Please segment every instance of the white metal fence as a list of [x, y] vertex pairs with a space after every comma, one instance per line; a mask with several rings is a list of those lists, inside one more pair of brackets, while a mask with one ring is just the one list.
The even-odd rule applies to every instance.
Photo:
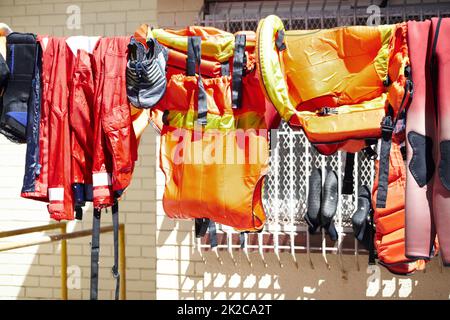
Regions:
[[[308, 142], [304, 133], [291, 130], [286, 123], [282, 123], [276, 133], [277, 140], [276, 148], [272, 148], [270, 158], [270, 170], [265, 182], [264, 195], [264, 205], [267, 215], [267, 223], [263, 232], [256, 235], [246, 235], [245, 254], [250, 250], [258, 250], [264, 261], [264, 251], [273, 250], [278, 257], [281, 251], [287, 251], [291, 253], [294, 262], [296, 262], [296, 253], [305, 252], [308, 256], [312, 251], [321, 252], [328, 267], [327, 253], [341, 254], [350, 253], [356, 256], [356, 265], [358, 269], [358, 242], [354, 240], [351, 225], [351, 217], [356, 209], [358, 185], [372, 186], [374, 174], [373, 162], [362, 153], [355, 155], [354, 178], [354, 195], [342, 195], [341, 190], [344, 173], [345, 154], [340, 152], [328, 157], [320, 155]], [[368, 6], [377, 2], [371, 1], [344, 1], [311, 0], [307, 1], [277, 1], [214, 3], [209, 3], [208, 8], [204, 7], [200, 15], [199, 24], [213, 26], [232, 32], [256, 29], [259, 19], [269, 14], [276, 14], [282, 18], [287, 29], [300, 29], [329, 28], [344, 25], [365, 25], [370, 15], [367, 10]], [[338, 173], [339, 189], [339, 199], [337, 211], [334, 221], [339, 237], [335, 243], [330, 243], [323, 230], [318, 236], [309, 236], [304, 218], [307, 209], [308, 181], [313, 167], [322, 168], [322, 174], [325, 175], [325, 169], [334, 170]], [[394, 23], [410, 20], [421, 20], [437, 16], [450, 16], [450, 1], [439, 2], [422, 0], [410, 1], [388, 1], [387, 6], [380, 9], [380, 23]], [[226, 249], [233, 258], [233, 249], [240, 248], [235, 231], [225, 226], [218, 226], [218, 232], [223, 234], [217, 249]], [[198, 249], [209, 249], [209, 243], [198, 243]]]

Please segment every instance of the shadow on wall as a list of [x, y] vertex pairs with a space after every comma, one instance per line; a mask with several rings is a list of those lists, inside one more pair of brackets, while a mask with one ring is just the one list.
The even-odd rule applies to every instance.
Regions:
[[[418, 272], [410, 276], [395, 276], [379, 265], [367, 268], [367, 256], [359, 256], [359, 263], [362, 269], [358, 270], [353, 255], [343, 255], [343, 266], [346, 271], [345, 277], [341, 270], [337, 255], [328, 253], [327, 258], [331, 267], [329, 270], [320, 254], [311, 254], [314, 269], [312, 269], [306, 254], [297, 254], [298, 270], [289, 253], [281, 253], [282, 268], [275, 254], [267, 252], [263, 255], [268, 267], [265, 267], [259, 253], [253, 252], [249, 254], [252, 267], [241, 250], [233, 250], [234, 263], [229, 251], [218, 251], [222, 265], [214, 252], [208, 251], [199, 252], [194, 245], [195, 240], [192, 228], [193, 223], [189, 221], [173, 221], [165, 216], [159, 230], [176, 230], [170, 233], [158, 232], [157, 298], [202, 299], [396, 299], [450, 299], [450, 269], [442, 268], [437, 258], [428, 264], [425, 272]], [[177, 266], [168, 266], [160, 262], [161, 253], [175, 244], [176, 238], [176, 254]], [[174, 276], [177, 282], [175, 288], [168, 283], [175, 281]]]

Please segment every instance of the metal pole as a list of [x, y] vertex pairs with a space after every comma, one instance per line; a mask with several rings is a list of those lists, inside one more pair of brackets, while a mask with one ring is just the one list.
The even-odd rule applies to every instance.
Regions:
[[[67, 261], [68, 263], [67, 254], [67, 239], [66, 241], [65, 239], [61, 241], [61, 251], [60, 255], [61, 261], [61, 296], [62, 300], [67, 300], [68, 298], [67, 276]], [[67, 229], [67, 225], [64, 223], [61, 227], [61, 232], [62, 234], [66, 234]]]
[[122, 300], [126, 300], [126, 265], [125, 244], [125, 226], [126, 225], [122, 224], [119, 227], [119, 261], [120, 283], [120, 292], [121, 298]]
[[2, 238], [20, 235], [32, 233], [37, 232], [52, 230], [56, 229], [60, 229], [67, 223], [61, 222], [57, 223], [54, 223], [46, 225], [33, 227], [26, 228], [22, 229], [6, 231], [0, 232], [0, 238]]

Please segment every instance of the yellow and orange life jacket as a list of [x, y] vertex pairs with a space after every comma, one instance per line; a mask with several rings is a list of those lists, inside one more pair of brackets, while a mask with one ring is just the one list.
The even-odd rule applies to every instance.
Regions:
[[[161, 132], [160, 166], [166, 178], [163, 205], [165, 213], [172, 218], [193, 219], [206, 219], [232, 227], [240, 231], [257, 231], [262, 229], [266, 219], [262, 202], [263, 181], [268, 169], [268, 129], [272, 124], [275, 114], [266, 112], [268, 108], [273, 108], [266, 100], [259, 84], [258, 75], [254, 67], [254, 59], [248, 58], [254, 49], [254, 33], [242, 33], [236, 36], [240, 44], [240, 58], [236, 61], [237, 47], [234, 35], [223, 37], [221, 32], [216, 33], [218, 48], [211, 50], [211, 44], [216, 41], [214, 36], [200, 37], [201, 41], [196, 50], [196, 62], [203, 68], [203, 64], [216, 65], [225, 61], [216, 57], [225, 56], [230, 65], [230, 74], [207, 78], [204, 72], [196, 68], [195, 75], [187, 72], [189, 68], [181, 69], [179, 73], [168, 74], [168, 82], [165, 96], [157, 106], [151, 110], [155, 124], [159, 122], [157, 118], [161, 117]], [[188, 45], [192, 36], [201, 36], [206, 32], [210, 32], [210, 28], [192, 27], [187, 29], [190, 33], [174, 32], [168, 34], [167, 39], [161, 38], [161, 32], [153, 30], [153, 34], [157, 40], [173, 49], [179, 57], [178, 66], [186, 65], [189, 49], [169, 42], [175, 39], [168, 35], [179, 34], [175, 40]], [[231, 55], [219, 53], [218, 47], [228, 51], [229, 45], [224, 44], [226, 38], [232, 45]], [[238, 70], [242, 71], [239, 90], [234, 81]], [[234, 96], [239, 92], [240, 97], [238, 103]], [[216, 53], [213, 58], [207, 51]], [[247, 36], [250, 40], [250, 45], [246, 42]]]
[[256, 56], [262, 86], [267, 97], [274, 105], [284, 120], [294, 128], [302, 128], [311, 142], [320, 146], [319, 151], [328, 155], [339, 149], [354, 152], [365, 147], [364, 139], [381, 137], [381, 121], [391, 107], [395, 118], [402, 105], [406, 84], [405, 68], [408, 64], [408, 58], [406, 40], [406, 24], [386, 25], [372, 27], [366, 26], [341, 27], [330, 29], [285, 31], [282, 21], [277, 16], [271, 15], [259, 22], [257, 33]]

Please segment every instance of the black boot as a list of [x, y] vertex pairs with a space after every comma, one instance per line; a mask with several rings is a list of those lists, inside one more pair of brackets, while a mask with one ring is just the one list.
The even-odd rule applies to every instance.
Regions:
[[314, 234], [320, 225], [320, 210], [321, 204], [322, 184], [321, 169], [314, 168], [311, 173], [309, 180], [308, 206], [306, 216], [305, 214], [305, 219], [309, 227], [309, 233]]
[[338, 177], [335, 171], [331, 170], [327, 172], [327, 174], [323, 189], [323, 195], [321, 207], [321, 225], [326, 231], [332, 241], [336, 241], [338, 237], [337, 232], [334, 225], [334, 217], [336, 213], [337, 209], [338, 201]]
[[371, 231], [370, 221], [371, 205], [371, 192], [367, 186], [361, 186], [358, 191], [358, 201], [357, 208], [355, 212], [352, 217], [352, 225], [355, 237], [367, 250], [368, 250], [371, 239], [370, 235]]

